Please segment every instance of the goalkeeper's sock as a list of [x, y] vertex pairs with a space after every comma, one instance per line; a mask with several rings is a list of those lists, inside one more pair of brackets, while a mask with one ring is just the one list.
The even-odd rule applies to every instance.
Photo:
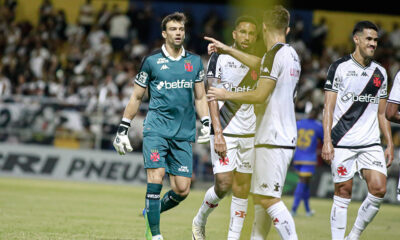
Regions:
[[172, 190], [171, 190], [164, 194], [164, 195], [161, 201], [161, 213], [170, 209], [176, 206], [187, 197], [185, 196], [183, 197], [179, 195]]
[[150, 228], [152, 235], [153, 236], [160, 235], [160, 193], [162, 188], [161, 184], [148, 183], [147, 185], [146, 202], [146, 207], [147, 217]]
[[259, 204], [255, 204], [254, 207], [254, 218], [251, 235], [250, 240], [265, 240], [270, 230], [271, 224], [271, 219], [268, 215], [263, 207]]
[[270, 216], [274, 225], [280, 236], [282, 240], [296, 240], [298, 239], [293, 218], [288, 210], [282, 201], [278, 201], [280, 202], [274, 204], [267, 209], [267, 212]]
[[228, 236], [228, 240], [239, 240], [245, 217], [246, 217], [247, 213], [248, 199], [244, 199], [235, 197], [236, 196], [232, 196], [231, 206], [230, 217], [230, 222]]
[[194, 224], [198, 225], [199, 226], [205, 226], [207, 221], [208, 215], [218, 206], [218, 202], [221, 200], [217, 195], [215, 192], [214, 186], [212, 186], [212, 187], [208, 189], [206, 193], [202, 204], [197, 214], [194, 219]]

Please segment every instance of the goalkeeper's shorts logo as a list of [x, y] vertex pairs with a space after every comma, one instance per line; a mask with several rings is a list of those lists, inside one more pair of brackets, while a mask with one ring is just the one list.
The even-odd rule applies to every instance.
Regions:
[[152, 160], [150, 161], [157, 162], [160, 160], [160, 156], [158, 150], [151, 150], [150, 158]]

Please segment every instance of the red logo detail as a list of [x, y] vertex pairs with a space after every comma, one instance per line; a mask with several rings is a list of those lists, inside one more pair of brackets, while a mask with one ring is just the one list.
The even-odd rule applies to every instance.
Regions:
[[338, 176], [343, 176], [347, 174], [347, 169], [345, 167], [341, 166], [337, 168], [337, 173], [340, 175]]
[[224, 165], [222, 166], [228, 165], [229, 161], [228, 157], [223, 157], [225, 158], [220, 157], [222, 158], [219, 158], [220, 165]]
[[235, 216], [237, 216], [241, 218], [245, 218], [247, 214], [245, 213], [247, 212], [241, 211], [235, 211]]
[[382, 83], [382, 80], [381, 82], [380, 77], [374, 77], [373, 79], [373, 83], [376, 87], [380, 87]]
[[251, 76], [253, 80], [257, 80], [258, 77], [256, 71], [254, 70], [251, 71]]
[[276, 219], [273, 219], [273, 224], [275, 225], [279, 223], [279, 219], [278, 218], [274, 218]]
[[214, 208], [218, 206], [218, 204], [212, 204], [207, 201], [205, 202], [210, 208]]
[[154, 152], [152, 153], [151, 153], [150, 157], [151, 161], [156, 162], [158, 162], [160, 158], [160, 156], [158, 152]]
[[192, 72], [193, 70], [193, 65], [192, 67], [191, 63], [187, 62], [188, 63], [185, 63], [184, 67], [185, 65], [185, 70], [188, 72]]

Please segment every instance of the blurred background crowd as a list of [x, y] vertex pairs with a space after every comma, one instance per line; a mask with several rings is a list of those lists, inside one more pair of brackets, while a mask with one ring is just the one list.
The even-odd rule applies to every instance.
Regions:
[[[38, 9], [30, 9], [38, 12], [38, 19], [34, 23], [30, 20], [18, 20], [17, 11], [21, 6], [18, 0], [0, 0], [0, 141], [11, 143], [33, 143], [72, 148], [87, 148], [112, 150], [112, 141], [123, 112], [134, 87], [133, 82], [142, 58], [156, 48], [160, 48], [163, 42], [160, 32], [160, 21], [167, 12], [161, 13], [151, 1], [140, 2], [130, 1], [128, 7], [122, 8], [113, 1], [106, 2], [99, 8], [95, 8], [90, 0], [82, 1], [83, 5], [77, 7], [77, 18], [68, 20], [68, 15], [65, 10], [56, 8], [50, 0], [43, 0]], [[302, 71], [296, 105], [296, 112], [299, 118], [303, 118], [314, 107], [321, 107], [323, 103], [323, 88], [328, 67], [334, 61], [352, 51], [352, 46], [348, 44], [329, 46], [325, 43], [331, 29], [325, 18], [321, 18], [310, 25], [292, 9], [291, 30], [287, 40], [297, 51], [301, 57]], [[206, 65], [209, 57], [206, 52], [207, 42], [201, 39], [206, 35], [230, 44], [234, 17], [229, 17], [216, 11], [205, 11], [195, 18], [193, 14], [196, 10], [189, 6], [184, 10], [189, 20], [186, 29], [186, 48], [200, 55]], [[375, 59], [387, 69], [390, 82], [400, 68], [400, 28], [398, 23], [394, 22], [390, 27], [380, 28], [380, 39]], [[135, 151], [141, 151], [142, 137], [142, 125], [146, 112], [148, 99], [145, 95], [140, 113], [134, 121], [130, 136]], [[204, 167], [208, 159], [208, 146], [195, 146], [195, 161], [204, 163], [196, 166]], [[395, 145], [400, 147], [400, 137], [398, 129], [393, 124], [393, 133]], [[259, 38], [258, 56], [264, 53], [262, 38]], [[349, 37], [347, 42], [351, 43], [351, 32], [342, 32]]]

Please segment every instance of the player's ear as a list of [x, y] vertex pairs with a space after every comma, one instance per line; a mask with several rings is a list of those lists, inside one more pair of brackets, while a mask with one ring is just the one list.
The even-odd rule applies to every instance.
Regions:
[[357, 46], [359, 43], [359, 36], [356, 34], [353, 35], [353, 40]]
[[236, 39], [236, 37], [237, 33], [235, 29], [233, 32], [232, 30], [232, 36], [235, 41]]
[[162, 35], [165, 40], [167, 36], [166, 31], [162, 31]]
[[263, 23], [263, 31], [264, 33], [267, 32], [267, 27], [265, 23]]
[[286, 35], [288, 35], [291, 29], [290, 27], [287, 27], [286, 31]]

